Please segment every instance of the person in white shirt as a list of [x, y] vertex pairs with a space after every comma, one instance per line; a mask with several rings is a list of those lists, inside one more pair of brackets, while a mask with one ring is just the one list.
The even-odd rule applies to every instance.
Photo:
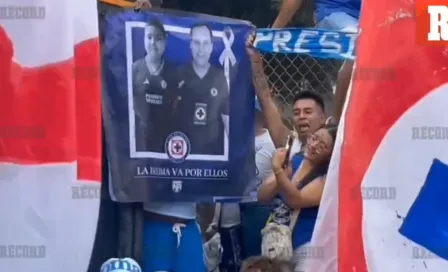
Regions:
[[256, 201], [256, 196], [258, 188], [263, 180], [271, 174], [272, 170], [272, 158], [275, 148], [269, 133], [264, 127], [264, 118], [258, 100], [256, 100], [255, 134], [256, 168], [256, 176], [248, 185], [245, 191], [246, 197], [242, 203], [231, 203], [217, 204], [214, 217], [212, 222], [208, 229], [208, 232], [217, 231], [220, 233], [222, 246], [224, 250], [222, 261], [220, 267], [220, 271], [236, 272], [240, 271], [242, 260], [249, 256], [258, 256], [261, 252], [261, 231], [269, 215], [269, 208], [259, 206]]

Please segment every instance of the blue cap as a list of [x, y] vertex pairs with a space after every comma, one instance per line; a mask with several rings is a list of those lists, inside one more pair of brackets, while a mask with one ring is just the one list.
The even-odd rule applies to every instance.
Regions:
[[103, 264], [100, 271], [103, 272], [142, 272], [141, 268], [136, 261], [130, 258], [119, 259], [117, 258], [112, 258], [103, 263]]
[[261, 112], [262, 111], [260, 105], [259, 101], [256, 97], [255, 102], [255, 108], [256, 110]]

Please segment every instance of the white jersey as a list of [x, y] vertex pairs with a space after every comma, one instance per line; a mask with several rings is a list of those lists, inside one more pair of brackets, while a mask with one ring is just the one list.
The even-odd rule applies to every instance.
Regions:
[[291, 160], [293, 155], [299, 152], [300, 152], [300, 150], [302, 143], [297, 139], [299, 138], [295, 137], [291, 150], [289, 159]]

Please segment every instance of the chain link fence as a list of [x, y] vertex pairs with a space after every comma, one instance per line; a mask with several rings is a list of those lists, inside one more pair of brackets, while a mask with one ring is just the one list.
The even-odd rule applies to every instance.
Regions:
[[323, 59], [316, 59], [307, 55], [291, 54], [265, 53], [263, 56], [265, 64], [265, 72], [272, 88], [274, 96], [278, 106], [283, 113], [284, 119], [291, 125], [290, 120], [291, 120], [293, 100], [295, 95], [299, 92], [305, 90], [312, 90], [321, 94], [325, 101], [327, 113], [331, 114], [333, 90], [335, 85], [337, 74], [342, 62], [333, 60]]

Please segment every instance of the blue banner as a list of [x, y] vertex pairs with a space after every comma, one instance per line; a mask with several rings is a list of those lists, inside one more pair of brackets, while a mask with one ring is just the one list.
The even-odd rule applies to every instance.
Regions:
[[155, 10], [147, 13], [126, 12], [106, 18], [105, 37], [103, 47], [105, 86], [103, 96], [103, 114], [106, 137], [107, 151], [111, 173], [112, 193], [118, 201], [126, 202], [145, 201], [197, 201], [217, 196], [232, 197], [241, 196], [247, 184], [255, 175], [254, 134], [253, 130], [254, 112], [254, 93], [252, 87], [249, 60], [245, 52], [245, 39], [254, 28], [247, 22], [243, 21], [191, 13]]
[[292, 28], [290, 29], [256, 29], [256, 38], [254, 43], [254, 47], [261, 51], [266, 52], [289, 54], [306, 54], [316, 58], [333, 59], [353, 59], [354, 57], [355, 42], [358, 34], [354, 33], [337, 32], [311, 28], [307, 29]]

